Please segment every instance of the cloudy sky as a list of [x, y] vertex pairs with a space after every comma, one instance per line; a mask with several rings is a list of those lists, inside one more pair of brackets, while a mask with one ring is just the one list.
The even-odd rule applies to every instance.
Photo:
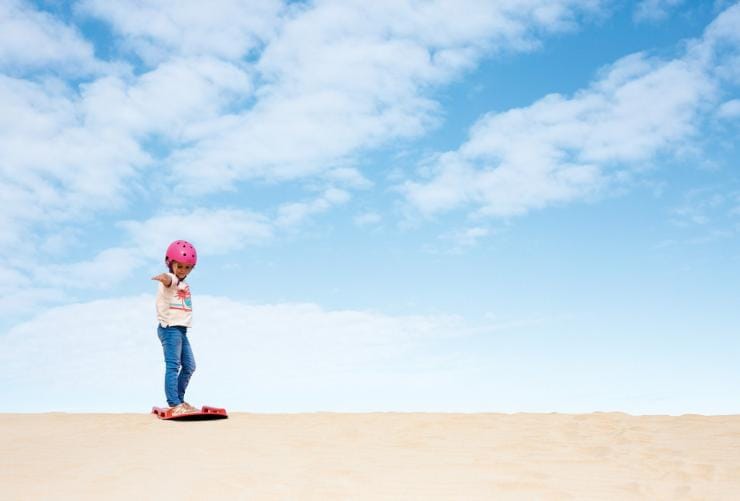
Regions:
[[163, 270], [163, 253], [170, 240], [186, 239], [197, 245], [200, 261], [190, 277], [195, 317], [190, 336], [198, 365], [187, 399], [244, 411], [426, 411], [698, 413], [740, 413], [740, 4], [731, 1], [641, 0], [458, 0], [318, 1], [0, 0], [0, 411], [143, 411], [164, 403], [162, 353], [157, 337], [152, 276]]

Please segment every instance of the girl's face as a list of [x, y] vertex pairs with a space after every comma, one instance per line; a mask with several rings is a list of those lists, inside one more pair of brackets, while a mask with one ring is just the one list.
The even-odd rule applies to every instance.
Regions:
[[183, 280], [190, 272], [193, 268], [192, 265], [184, 264], [177, 261], [172, 261], [171, 264], [172, 272], [177, 276], [179, 280]]

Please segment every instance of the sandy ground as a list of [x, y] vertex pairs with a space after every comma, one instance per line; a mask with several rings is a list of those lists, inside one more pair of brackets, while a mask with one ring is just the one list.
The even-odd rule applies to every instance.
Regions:
[[0, 414], [0, 496], [3, 500], [46, 499], [268, 499], [362, 500], [637, 499], [685, 499], [740, 500], [740, 416], [635, 417], [617, 413], [581, 415], [545, 414], [296, 414], [290, 415], [232, 414], [229, 420], [190, 422], [161, 421], [147, 414]]

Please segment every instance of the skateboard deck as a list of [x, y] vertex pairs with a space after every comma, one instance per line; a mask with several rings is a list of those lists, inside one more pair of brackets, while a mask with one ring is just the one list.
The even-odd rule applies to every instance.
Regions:
[[228, 415], [225, 409], [206, 406], [202, 406], [200, 410], [191, 413], [181, 414], [173, 416], [169, 408], [152, 407], [152, 414], [154, 414], [161, 419], [166, 420], [188, 421], [203, 420], [226, 419]]

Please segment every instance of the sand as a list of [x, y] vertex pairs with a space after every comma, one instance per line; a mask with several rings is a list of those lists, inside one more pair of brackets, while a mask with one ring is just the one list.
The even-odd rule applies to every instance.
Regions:
[[130, 499], [368, 500], [649, 499], [740, 499], [740, 416], [633, 416], [617, 413], [600, 413], [584, 415], [544, 414], [406, 414], [398, 413], [344, 414], [232, 414], [229, 420], [190, 422], [161, 421], [147, 414], [0, 414], [0, 497], [4, 500], [47, 499]]

